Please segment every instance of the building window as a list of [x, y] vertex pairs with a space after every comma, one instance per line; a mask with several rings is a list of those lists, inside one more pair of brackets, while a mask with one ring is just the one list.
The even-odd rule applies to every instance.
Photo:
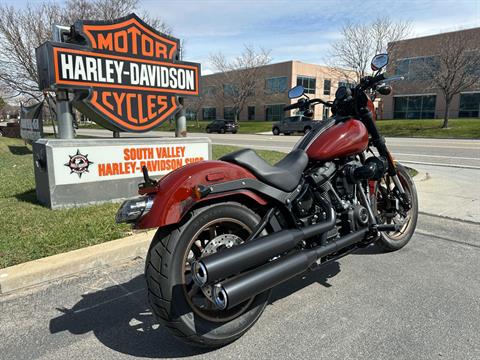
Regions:
[[433, 56], [429, 56], [427, 57], [420, 57], [404, 59], [399, 59], [396, 63], [395, 75], [404, 76], [406, 80], [414, 81], [415, 80], [427, 80], [429, 76], [428, 74], [437, 71], [439, 65], [438, 58]]
[[214, 107], [206, 107], [202, 109], [202, 119], [205, 120], [215, 120], [216, 118], [216, 108]]
[[233, 107], [224, 107], [224, 119], [227, 120], [234, 120], [235, 115]]
[[460, 94], [460, 98], [459, 117], [480, 117], [480, 92], [475, 93], [466, 93]]
[[248, 106], [248, 120], [255, 120], [255, 106]]
[[215, 86], [204, 86], [203, 89], [202, 94], [207, 97], [212, 97], [216, 95], [216, 90]]
[[284, 93], [287, 89], [287, 77], [274, 77], [276, 78], [272, 78], [266, 79], [265, 86], [266, 91], [269, 93]]
[[435, 114], [436, 96], [434, 95], [423, 95], [418, 96], [394, 96], [394, 119], [417, 119], [434, 118]]
[[269, 121], [278, 121], [282, 120], [284, 116], [284, 112], [283, 109], [285, 106], [285, 104], [279, 104], [275, 105], [267, 105], [266, 108], [266, 120]]
[[326, 95], [330, 95], [331, 93], [331, 80], [329, 79], [325, 79], [324, 82], [324, 87], [323, 94]]
[[342, 81], [339, 81], [338, 83], [338, 87], [340, 87], [344, 86], [348, 88], [354, 88], [355, 86], [355, 84], [346, 80]]
[[192, 109], [188, 109], [187, 107], [186, 112], [186, 120], [192, 121], [197, 120], [197, 113]]
[[305, 91], [305, 93], [311, 94], [315, 94], [316, 86], [316, 77], [299, 76], [297, 78], [297, 86], [300, 85], [304, 87]]
[[223, 84], [223, 91], [224, 95], [229, 96], [234, 96], [236, 95], [236, 91], [235, 87], [231, 84]]

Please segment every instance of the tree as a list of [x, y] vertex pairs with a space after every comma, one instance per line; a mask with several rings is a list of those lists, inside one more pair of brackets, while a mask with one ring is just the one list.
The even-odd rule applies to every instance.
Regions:
[[426, 80], [428, 88], [440, 90], [444, 98], [445, 106], [442, 128], [448, 128], [449, 111], [452, 100], [454, 96], [464, 91], [471, 89], [476, 85], [480, 85], [480, 44], [471, 41], [473, 40], [466, 36], [465, 32], [453, 32], [442, 35], [442, 41], [437, 48], [436, 54], [431, 61], [425, 61], [420, 64], [420, 68], [413, 71], [418, 72], [423, 72], [423, 78]]
[[410, 22], [404, 21], [395, 22], [386, 17], [384, 18], [378, 18], [371, 23], [361, 24], [348, 23], [341, 28], [341, 38], [332, 44], [327, 62], [338, 72], [340, 72], [349, 81], [353, 70], [357, 82], [370, 72], [370, 62], [374, 55], [382, 52], [386, 52], [388, 44], [408, 37], [411, 33], [411, 26]]
[[199, 114], [203, 107], [205, 103], [205, 100], [204, 95], [200, 95], [195, 97], [187, 98], [187, 103], [186, 108], [194, 113], [195, 115], [196, 126], [199, 127]]
[[[7, 91], [11, 97], [20, 96], [40, 100], [42, 95], [38, 88], [38, 79], [35, 52], [35, 48], [52, 38], [52, 28], [53, 24], [64, 25], [71, 25], [78, 19], [110, 20], [124, 16], [136, 10], [139, 5], [139, 0], [68, 0], [63, 6], [53, 2], [44, 2], [33, 5], [28, 5], [23, 9], [18, 9], [4, 5], [0, 5], [0, 86]], [[160, 31], [170, 33], [170, 28], [159, 19], [141, 13], [140, 16], [149, 24]]]
[[210, 56], [210, 62], [213, 67], [220, 75], [215, 85], [225, 104], [231, 106], [234, 114], [234, 120], [238, 122], [240, 112], [242, 111], [248, 99], [254, 96], [257, 88], [263, 88], [262, 83], [264, 80], [264, 66], [270, 63], [271, 59], [269, 50], [261, 48], [257, 51], [253, 46], [245, 46], [243, 52], [230, 61], [221, 53]]

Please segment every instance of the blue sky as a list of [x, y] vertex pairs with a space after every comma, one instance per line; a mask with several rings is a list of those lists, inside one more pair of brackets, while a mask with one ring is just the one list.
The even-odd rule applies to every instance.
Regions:
[[[414, 35], [419, 36], [460, 29], [480, 26], [480, 0], [381, 1], [359, 0], [326, 1], [299, 0], [295, 1], [275, 0], [173, 0], [167, 1], [143, 0], [141, 6], [151, 14], [160, 17], [172, 27], [173, 35], [186, 40], [186, 60], [201, 62], [203, 69], [207, 73], [211, 71], [208, 62], [209, 54], [221, 51], [228, 56], [233, 56], [241, 51], [244, 44], [261, 46], [272, 51], [273, 63], [292, 59], [315, 63], [325, 63], [330, 43], [338, 38], [341, 26], [346, 22], [360, 22], [380, 16], [388, 16], [393, 19], [412, 21]], [[19, 0], [2, 0], [19, 8], [29, 1]]]

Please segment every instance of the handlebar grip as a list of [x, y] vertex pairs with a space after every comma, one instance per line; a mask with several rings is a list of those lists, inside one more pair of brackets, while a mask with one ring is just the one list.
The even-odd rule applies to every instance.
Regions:
[[376, 76], [371, 79], [371, 83], [374, 84], [379, 82], [385, 80], [385, 77], [383, 72], [382, 74], [380, 74]]
[[299, 108], [299, 104], [297, 103], [293, 103], [295, 104], [288, 105], [283, 108], [284, 111], [286, 111], [294, 109]]

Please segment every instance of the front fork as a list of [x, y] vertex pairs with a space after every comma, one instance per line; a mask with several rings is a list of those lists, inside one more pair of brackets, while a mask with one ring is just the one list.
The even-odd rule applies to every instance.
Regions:
[[373, 118], [373, 115], [368, 106], [359, 109], [359, 114], [362, 121], [365, 125], [370, 133], [371, 139], [372, 144], [376, 147], [380, 155], [387, 159], [388, 167], [387, 171], [389, 176], [391, 177], [395, 185], [398, 192], [399, 198], [403, 205], [409, 209], [411, 206], [411, 202], [406, 193], [405, 190], [398, 177], [396, 167], [394, 160], [387, 147], [385, 140], [380, 134]]

